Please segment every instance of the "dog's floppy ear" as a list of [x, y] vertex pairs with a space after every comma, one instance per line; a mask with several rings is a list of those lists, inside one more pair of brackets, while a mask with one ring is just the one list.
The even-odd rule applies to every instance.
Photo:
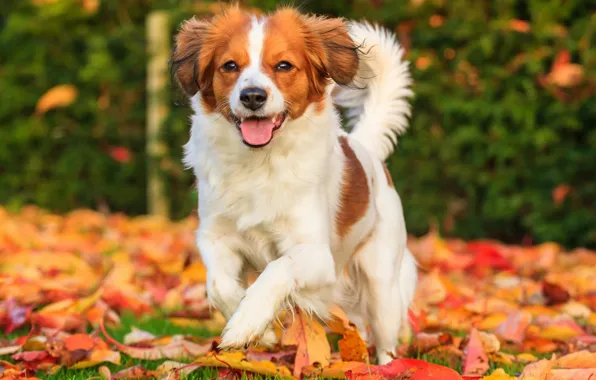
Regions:
[[208, 21], [198, 20], [193, 17], [183, 23], [176, 37], [176, 44], [172, 59], [172, 67], [176, 80], [188, 96], [192, 96], [200, 90], [210, 88], [212, 77], [209, 73], [211, 62], [210, 49], [203, 49], [205, 40], [210, 29], [211, 25]]
[[357, 47], [348, 32], [348, 27], [345, 21], [340, 18], [329, 18], [313, 16], [307, 16], [304, 20], [307, 30], [307, 46], [310, 60], [320, 74], [333, 80], [340, 85], [348, 85], [352, 82], [357, 73], [359, 65], [359, 61]]

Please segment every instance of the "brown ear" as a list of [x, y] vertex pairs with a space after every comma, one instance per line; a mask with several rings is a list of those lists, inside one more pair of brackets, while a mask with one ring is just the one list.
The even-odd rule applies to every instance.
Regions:
[[305, 18], [305, 23], [311, 35], [307, 42], [307, 47], [310, 51], [311, 61], [321, 74], [332, 79], [337, 83], [341, 85], [349, 85], [357, 74], [359, 63], [357, 48], [349, 35], [347, 26], [343, 19], [337, 18], [328, 18], [311, 16]]
[[210, 26], [210, 22], [198, 20], [193, 17], [183, 23], [176, 37], [176, 44], [172, 60], [172, 68], [179, 84], [188, 96], [192, 96], [202, 89], [209, 88], [212, 79], [208, 72], [211, 62], [211, 58], [207, 56], [209, 51], [202, 51], [202, 47]]

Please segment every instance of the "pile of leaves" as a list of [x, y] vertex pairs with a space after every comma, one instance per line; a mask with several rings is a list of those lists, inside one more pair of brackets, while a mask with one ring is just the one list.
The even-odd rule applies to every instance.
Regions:
[[[217, 347], [225, 320], [207, 305], [205, 289], [205, 270], [194, 245], [194, 233], [199, 221], [192, 217], [176, 223], [153, 217], [130, 218], [120, 214], [109, 215], [81, 209], [62, 216], [48, 213], [34, 207], [25, 207], [17, 216], [0, 208], [0, 348], [0, 379], [32, 378], [95, 367], [95, 375], [104, 379], [177, 378], [209, 370], [213, 377], [238, 378], [243, 373], [284, 378], [463, 379], [585, 379], [596, 378], [596, 253], [581, 248], [567, 253], [554, 243], [537, 246], [510, 246], [491, 241], [444, 240], [433, 232], [420, 239], [411, 238], [408, 244], [420, 264], [420, 278], [408, 322], [401, 327], [397, 359], [384, 366], [374, 365], [375, 348], [370, 346], [340, 308], [332, 307], [330, 320], [321, 321], [297, 309], [282, 311], [274, 326], [281, 343], [271, 349], [255, 346], [246, 350], [220, 351]], [[127, 312], [139, 320], [145, 317], [164, 319], [179, 327], [201, 327], [211, 332], [211, 338], [185, 333], [164, 335], [162, 331], [147, 331], [134, 326], [117, 340], [114, 334]]]

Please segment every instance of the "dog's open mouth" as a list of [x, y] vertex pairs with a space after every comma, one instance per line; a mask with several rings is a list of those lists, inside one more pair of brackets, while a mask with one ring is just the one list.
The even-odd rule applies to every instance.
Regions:
[[231, 116], [242, 136], [244, 143], [251, 147], [262, 147], [268, 144], [272, 140], [274, 132], [280, 128], [286, 119], [287, 113], [283, 112], [271, 117], [262, 118], [258, 117], [239, 118], [231, 114]]

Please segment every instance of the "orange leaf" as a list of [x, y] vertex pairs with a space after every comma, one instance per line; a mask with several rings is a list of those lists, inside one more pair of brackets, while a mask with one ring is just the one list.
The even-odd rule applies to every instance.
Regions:
[[338, 341], [338, 345], [340, 354], [343, 361], [369, 362], [369, 357], [368, 352], [366, 344], [361, 337], [357, 329], [355, 328], [351, 330], [346, 330], [343, 335], [343, 338]]
[[488, 358], [484, 349], [477, 329], [474, 328], [469, 335], [469, 341], [464, 353], [463, 376], [482, 376], [489, 368]]
[[68, 337], [64, 340], [65, 348], [69, 351], [74, 351], [79, 349], [88, 351], [92, 349], [96, 344], [92, 337], [88, 335], [84, 334], [75, 334]]
[[38, 101], [36, 107], [36, 114], [42, 114], [52, 109], [60, 107], [66, 107], [73, 103], [77, 99], [78, 94], [77, 88], [72, 85], [59, 85], [52, 88], [45, 93]]
[[560, 184], [562, 185], [559, 185], [553, 190], [552, 195], [553, 200], [555, 204], [556, 205], [560, 205], [567, 197], [571, 191], [571, 187], [570, 186], [565, 184]]
[[511, 29], [520, 33], [527, 33], [531, 30], [530, 24], [526, 21], [516, 19], [510, 21], [509, 25]]
[[295, 313], [288, 313], [286, 321], [287, 325], [282, 337], [282, 345], [286, 346], [295, 345], [297, 350], [293, 374], [299, 378], [303, 367], [310, 365], [314, 363], [318, 363], [323, 367], [328, 365], [331, 353], [330, 346], [326, 336], [325, 330], [321, 324], [305, 313], [297, 307]]

